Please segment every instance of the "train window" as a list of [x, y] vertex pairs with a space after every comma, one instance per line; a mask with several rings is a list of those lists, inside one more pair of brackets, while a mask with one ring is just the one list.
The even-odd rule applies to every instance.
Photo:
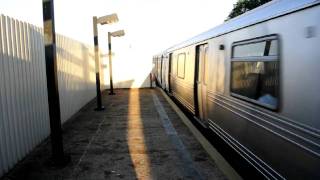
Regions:
[[277, 42], [276, 40], [272, 40], [270, 43], [270, 47], [269, 54], [267, 55], [271, 56], [275, 56], [279, 54], [276, 53], [278, 53], [278, 49]]
[[243, 57], [258, 56], [262, 56], [264, 55], [265, 45], [266, 47], [266, 42], [257, 42], [255, 43], [247, 44], [234, 46], [234, 57]]
[[265, 39], [259, 39], [259, 42], [253, 42], [245, 44], [237, 45], [237, 42], [233, 46], [233, 54], [231, 64], [231, 95], [235, 96], [239, 98], [244, 99], [249, 101], [275, 110], [278, 106], [279, 92], [278, 94], [279, 86], [279, 69], [278, 46], [278, 40], [274, 37], [263, 38]]
[[178, 55], [178, 60], [177, 67], [178, 65], [177, 70], [178, 72], [177, 73], [178, 77], [184, 79], [185, 75], [185, 64], [186, 54], [184, 53], [182, 53]]

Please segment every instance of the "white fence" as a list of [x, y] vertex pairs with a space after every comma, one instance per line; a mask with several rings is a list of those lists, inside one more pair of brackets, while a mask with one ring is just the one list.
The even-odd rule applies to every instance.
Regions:
[[95, 70], [94, 51], [93, 47], [90, 47], [76, 41], [60, 35], [56, 37], [57, 42], [56, 42], [58, 65], [58, 77], [60, 98], [61, 110], [61, 114], [62, 122], [65, 122], [67, 120], [82, 107], [96, 96], [96, 77]]
[[[1, 15], [0, 20], [0, 177], [11, 168], [37, 145], [50, 134], [49, 122], [46, 80], [43, 35], [42, 29], [26, 23]], [[58, 77], [61, 109], [62, 122], [64, 122], [88, 102], [95, 97], [95, 84], [94, 53], [93, 48], [71, 39], [57, 34]]]

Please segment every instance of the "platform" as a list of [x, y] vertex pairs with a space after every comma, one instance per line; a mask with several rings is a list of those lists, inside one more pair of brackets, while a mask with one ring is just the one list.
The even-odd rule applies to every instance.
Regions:
[[36, 148], [22, 161], [16, 165], [14, 169], [7, 174], [3, 179], [28, 179], [32, 180], [43, 179], [96, 179], [94, 180], [110, 179], [226, 179], [226, 177], [210, 157], [170, 105], [161, 92], [157, 89], [132, 89], [130, 90], [116, 90], [116, 95], [111, 96], [106, 92], [103, 93], [103, 100], [106, 110], [100, 112], [94, 111], [96, 105], [94, 100], [75, 115], [64, 125], [64, 138], [65, 152], [71, 155], [71, 161], [65, 168], [57, 169], [46, 165], [46, 161], [50, 153], [50, 143], [49, 138]]

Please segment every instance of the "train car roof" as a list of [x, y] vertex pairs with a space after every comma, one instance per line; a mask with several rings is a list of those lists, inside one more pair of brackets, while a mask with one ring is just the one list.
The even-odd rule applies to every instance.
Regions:
[[165, 52], [168, 52], [185, 47], [186, 46], [206, 40], [215, 37], [249, 26], [268, 20], [290, 13], [294, 12], [298, 10], [313, 6], [320, 3], [320, 0], [274, 0], [272, 1], [252, 10], [245, 13], [222, 24], [211, 29], [192, 38], [167, 49]]

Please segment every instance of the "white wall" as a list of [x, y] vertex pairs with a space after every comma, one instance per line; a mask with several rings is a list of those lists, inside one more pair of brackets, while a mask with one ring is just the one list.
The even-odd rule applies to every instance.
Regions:
[[[11, 168], [37, 145], [50, 134], [49, 124], [45, 63], [44, 52], [43, 34], [42, 29], [33, 25], [23, 22], [1, 15], [0, 22], [0, 177]], [[57, 46], [58, 76], [62, 122], [68, 119], [87, 103], [95, 97], [95, 85], [94, 52], [92, 47], [61, 35], [57, 35]]]

